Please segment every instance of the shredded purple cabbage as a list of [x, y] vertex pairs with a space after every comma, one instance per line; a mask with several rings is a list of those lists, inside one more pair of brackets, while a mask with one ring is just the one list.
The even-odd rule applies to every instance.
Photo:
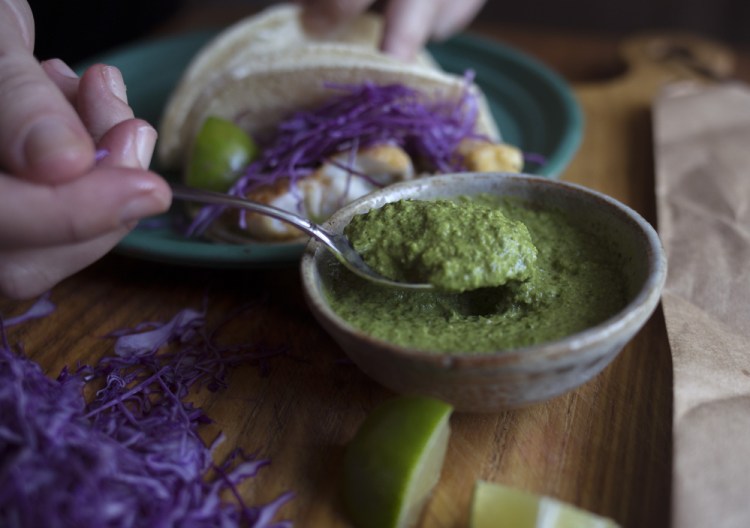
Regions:
[[27, 311], [20, 315], [15, 317], [9, 318], [4, 321], [0, 318], [0, 323], [4, 323], [4, 327], [6, 328], [35, 319], [45, 317], [50, 314], [55, 310], [55, 306], [50, 299], [50, 293], [48, 292], [38, 298]]
[[[229, 194], [244, 196], [255, 188], [271, 184], [280, 179], [289, 179], [292, 189], [298, 180], [310, 174], [326, 160], [336, 155], [375, 145], [388, 143], [400, 146], [416, 161], [424, 172], [447, 172], [461, 170], [463, 163], [455, 151], [462, 139], [482, 137], [474, 131], [479, 110], [477, 100], [470, 88], [474, 75], [469, 71], [465, 78], [465, 88], [460, 98], [445, 100], [432, 100], [416, 89], [399, 84], [378, 85], [370, 82], [355, 86], [345, 85], [326, 85], [339, 93], [321, 106], [312, 110], [295, 113], [280, 123], [271, 141], [261, 142], [261, 156], [248, 166], [244, 174], [230, 189]], [[188, 235], [201, 234], [226, 208], [219, 206], [204, 206], [188, 229]]]
[[110, 155], [110, 151], [107, 149], [97, 149], [95, 153], [95, 162], [97, 163], [101, 161]]
[[525, 163], [532, 163], [540, 167], [544, 166], [548, 162], [545, 156], [541, 154], [532, 152], [523, 152], [523, 158]]
[[[222, 325], [209, 332], [204, 311], [184, 309], [166, 323], [145, 323], [135, 328], [112, 333], [116, 354], [92, 366], [79, 367], [74, 373], [65, 368], [56, 381], [46, 376], [39, 366], [9, 344], [1, 316], [0, 325], [0, 526], [7, 527], [202, 527], [289, 527], [291, 522], [273, 522], [280, 507], [291, 499], [291, 493], [284, 493], [267, 505], [249, 506], [236, 490], [239, 484], [254, 475], [270, 462], [235, 449], [221, 464], [214, 463], [212, 455], [222, 436], [207, 446], [198, 434], [200, 426], [211, 421], [202, 411], [185, 400], [195, 386], [216, 390], [225, 387], [228, 368], [248, 361], [263, 365], [267, 358], [285, 352], [255, 345], [220, 345], [216, 336]], [[16, 323], [50, 313], [54, 306], [45, 297], [23, 315], [7, 321]], [[89, 404], [84, 400], [84, 387], [101, 386]], [[222, 498], [227, 490], [235, 501]]]

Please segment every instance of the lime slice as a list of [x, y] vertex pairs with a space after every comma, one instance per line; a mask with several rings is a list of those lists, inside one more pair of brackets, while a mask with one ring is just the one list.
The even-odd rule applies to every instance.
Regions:
[[452, 407], [446, 403], [426, 397], [402, 396], [389, 400], [377, 407], [366, 419], [347, 448], [344, 460], [343, 489], [344, 504], [356, 526], [366, 528], [406, 527], [415, 523], [439, 479], [447, 448], [450, 431], [449, 422]]
[[236, 180], [241, 170], [257, 157], [258, 149], [251, 137], [243, 130], [232, 122], [228, 120], [212, 116], [207, 118], [203, 124], [196, 138], [188, 160], [185, 183], [189, 186], [221, 192], [227, 191]]
[[617, 524], [610, 519], [599, 516], [564, 502], [495, 483], [478, 480], [475, 486], [471, 509], [471, 528], [495, 528], [499, 526], [507, 526], [517, 528], [618, 528]]

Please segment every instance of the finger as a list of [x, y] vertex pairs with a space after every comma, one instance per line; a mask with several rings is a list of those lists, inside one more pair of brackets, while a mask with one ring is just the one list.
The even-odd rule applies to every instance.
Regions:
[[81, 77], [78, 93], [77, 106], [80, 117], [97, 144], [107, 131], [117, 124], [134, 116], [132, 109], [128, 106], [125, 85], [120, 71], [112, 66], [97, 64], [87, 69]]
[[94, 159], [94, 144], [72, 106], [32, 55], [33, 23], [27, 3], [17, 0], [0, 0], [0, 108], [4, 109], [0, 115], [0, 166], [10, 172], [36, 181], [53, 182], [67, 181], [83, 173], [92, 166]]
[[79, 271], [99, 259], [113, 248], [129, 231], [126, 226], [96, 238], [71, 245], [0, 252], [0, 296], [16, 299], [27, 299], [35, 297], [47, 291], [65, 278]]
[[145, 121], [138, 119], [129, 119], [118, 124], [108, 131], [103, 137], [98, 146], [106, 155], [100, 162], [99, 167], [127, 167], [139, 169], [148, 169], [154, 149], [157, 137], [156, 130]]
[[404, 0], [398, 2], [390, 1], [386, 8], [385, 17], [385, 27], [381, 47], [384, 52], [402, 59], [411, 60], [424, 45], [429, 37], [439, 4], [433, 0]]
[[42, 185], [7, 176], [0, 176], [0, 250], [79, 243], [131, 225], [139, 219], [166, 211], [171, 201], [171, 192], [166, 182], [156, 174], [134, 169], [114, 167], [97, 167], [91, 172], [68, 183], [55, 186]]
[[[35, 35], [32, 11], [27, 1], [23, 0], [0, 0], [0, 26], [5, 30], [0, 32], [0, 38], [4, 36], [21, 39], [17, 41], [28, 50], [33, 50]], [[11, 32], [16, 33], [15, 37], [11, 35]]]
[[300, 0], [303, 6], [302, 21], [305, 28], [315, 34], [323, 34], [331, 31], [350, 20], [367, 9], [375, 0]]
[[479, 11], [485, 2], [482, 0], [464, 0], [460, 2], [450, 1], [451, 0], [441, 3], [443, 4], [439, 10], [435, 19], [431, 33], [431, 37], [435, 39], [443, 39], [447, 38], [469, 24]]
[[75, 105], [77, 97], [79, 82], [79, 77], [65, 62], [59, 59], [51, 59], [41, 63], [42, 68], [49, 78], [59, 89], [71, 105]]

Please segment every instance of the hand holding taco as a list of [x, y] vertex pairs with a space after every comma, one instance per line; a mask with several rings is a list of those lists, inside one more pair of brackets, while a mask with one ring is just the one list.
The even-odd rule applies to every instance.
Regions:
[[[381, 49], [387, 54], [405, 59], [412, 59], [429, 39], [445, 39], [469, 23], [485, 2], [481, 0], [427, 0], [392, 0], [387, 2], [384, 11], [385, 24], [380, 44]], [[307, 27], [316, 33], [325, 34], [349, 23], [368, 7], [373, 4], [375, 0], [301, 0], [301, 4], [305, 7], [303, 14]]]

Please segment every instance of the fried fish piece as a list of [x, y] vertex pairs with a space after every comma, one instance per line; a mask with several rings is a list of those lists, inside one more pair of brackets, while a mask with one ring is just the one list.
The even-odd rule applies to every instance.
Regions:
[[522, 151], [516, 147], [505, 143], [496, 143], [489, 141], [471, 139], [462, 141], [459, 146], [458, 153], [462, 157], [466, 170], [473, 172], [511, 172], [518, 173], [523, 170], [524, 160]]
[[[288, 178], [254, 190], [247, 195], [248, 199], [289, 211], [306, 217], [315, 222], [322, 222], [344, 205], [385, 185], [414, 178], [414, 170], [412, 161], [406, 152], [396, 145], [382, 144], [361, 149], [354, 154], [344, 153], [336, 156], [326, 162], [313, 173], [292, 183]], [[265, 215], [246, 213], [244, 234], [254, 239], [265, 241], [287, 241], [305, 236], [299, 230], [289, 224]], [[226, 219], [230, 226], [236, 226], [238, 211], [230, 211]]]

